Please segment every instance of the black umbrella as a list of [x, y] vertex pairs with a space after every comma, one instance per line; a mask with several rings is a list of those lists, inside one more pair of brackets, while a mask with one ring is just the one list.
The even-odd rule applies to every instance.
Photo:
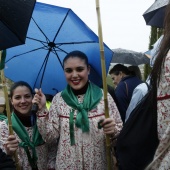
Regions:
[[147, 25], [154, 26], [159, 28], [163, 28], [163, 27], [165, 12], [166, 7], [169, 2], [169, 0], [156, 0], [145, 12], [143, 15], [144, 18]]
[[114, 54], [113, 55], [111, 63], [115, 63], [128, 64], [136, 66], [142, 64], [149, 64], [150, 60], [145, 54], [146, 53], [138, 52], [134, 51], [120, 48], [116, 48], [118, 49], [113, 49]]
[[36, 0], [0, 0], [0, 50], [2, 50], [15, 46], [20, 45], [25, 43], [25, 42], [27, 31], [32, 14]]

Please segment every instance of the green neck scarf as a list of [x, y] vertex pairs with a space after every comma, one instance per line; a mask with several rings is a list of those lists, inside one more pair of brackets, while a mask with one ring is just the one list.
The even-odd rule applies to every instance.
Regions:
[[71, 145], [73, 145], [75, 144], [74, 133], [74, 111], [77, 110], [78, 112], [76, 118], [75, 125], [79, 128], [81, 128], [83, 132], [89, 132], [89, 126], [88, 111], [89, 111], [96, 107], [97, 105], [100, 101], [102, 97], [102, 92], [100, 88], [92, 83], [89, 83], [87, 90], [84, 97], [83, 103], [79, 103], [77, 98], [72, 91], [71, 87], [68, 84], [66, 89], [62, 91], [61, 95], [63, 99], [67, 104], [68, 105], [73, 108], [71, 112], [70, 113], [70, 118], [69, 122], [70, 128], [70, 137]]
[[[28, 159], [29, 162], [32, 168], [33, 169], [37, 169], [37, 158], [38, 160], [35, 147], [44, 143], [44, 142], [39, 132], [36, 124], [34, 125], [32, 141], [31, 142], [28, 134], [25, 128], [19, 119], [16, 115], [15, 113], [12, 113], [11, 120], [12, 122], [12, 126], [14, 130], [19, 137], [22, 141], [23, 142], [19, 143], [19, 146], [24, 148], [25, 151], [27, 155]], [[28, 148], [30, 148], [32, 150], [32, 154], [31, 155]]]
[[0, 113], [0, 121], [2, 121], [8, 118], [2, 113]]

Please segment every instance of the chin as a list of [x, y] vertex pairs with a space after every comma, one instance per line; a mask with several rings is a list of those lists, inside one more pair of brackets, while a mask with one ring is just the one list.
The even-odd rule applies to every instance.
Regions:
[[20, 113], [23, 115], [28, 116], [30, 115], [30, 111], [21, 111]]
[[71, 86], [74, 90], [78, 90], [82, 89], [82, 86], [76, 85], [78, 86], [73, 85], [75, 86]]

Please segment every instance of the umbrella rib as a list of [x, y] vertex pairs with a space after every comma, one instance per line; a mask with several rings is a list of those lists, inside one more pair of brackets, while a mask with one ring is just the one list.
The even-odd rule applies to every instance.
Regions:
[[[60, 62], [60, 64], [64, 71], [63, 65], [55, 49], [55, 47], [53, 50], [57, 57], [59, 62]], [[66, 54], [68, 53], [63, 50], [61, 48], [60, 50], [66, 53]]]
[[39, 42], [41, 42], [43, 44], [44, 43], [49, 44], [47, 42], [33, 38], [29, 37], [26, 38], [29, 39]]
[[48, 43], [49, 41], [50, 43], [50, 41], [43, 31], [38, 25], [32, 16], [32, 19], [40, 31], [45, 37]]
[[56, 45], [66, 45], [69, 44], [67, 45], [74, 44], [82, 44], [89, 43], [87, 44], [92, 43], [96, 43], [94, 42], [99, 43], [95, 41], [83, 41], [81, 42], [70, 42], [66, 43], [68, 42], [62, 43], [56, 43]]
[[66, 14], [57, 32], [56, 33], [55, 38], [54, 36], [53, 42], [54, 42], [58, 34], [61, 29], [61, 28], [65, 21], [71, 9], [69, 9]]
[[36, 51], [40, 49], [44, 49], [44, 47], [39, 47], [41, 48], [34, 49], [30, 51], [16, 55], [5, 61], [5, 63], [9, 62], [11, 60], [16, 57], [18, 57], [22, 55]]
[[[42, 83], [45, 71], [48, 59], [49, 58], [50, 50], [49, 50], [47, 54], [41, 67], [38, 73], [36, 80], [34, 84], [34, 88], [35, 86], [41, 71], [43, 69], [42, 77], [41, 76], [40, 85], [40, 89], [42, 84]], [[43, 67], [44, 65], [45, 65], [44, 70]]]

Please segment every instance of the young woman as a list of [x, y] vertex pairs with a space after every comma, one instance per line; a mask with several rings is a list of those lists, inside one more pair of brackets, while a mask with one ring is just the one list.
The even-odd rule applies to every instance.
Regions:
[[[75, 51], [68, 53], [63, 62], [64, 70], [66, 79], [68, 83], [67, 87], [61, 92], [60, 92], [54, 96], [49, 112], [47, 110], [45, 107], [45, 97], [41, 90], [36, 89], [36, 93], [34, 97], [33, 102], [38, 104], [39, 108], [39, 112], [37, 112], [38, 117], [37, 122], [38, 128], [45, 142], [57, 137], [59, 140], [56, 161], [56, 169], [58, 170], [71, 169], [78, 170], [82, 169], [87, 170], [107, 169], [105, 146], [105, 135], [107, 134], [114, 138], [118, 135], [122, 127], [122, 122], [118, 111], [114, 101], [108, 93], [108, 103], [110, 118], [105, 119], [104, 112], [105, 112], [104, 108], [103, 91], [97, 86], [88, 80], [88, 76], [90, 73], [90, 67], [88, 63], [88, 59], [86, 55], [80, 51]], [[103, 122], [99, 124], [104, 128], [102, 129], [98, 128], [98, 123], [102, 120]]]
[[170, 169], [170, 4], [168, 4], [167, 7], [165, 16], [164, 29], [164, 35], [159, 48], [151, 74], [151, 83], [154, 88], [157, 95], [157, 121], [158, 137], [160, 141], [160, 142], [156, 151], [153, 162], [149, 165], [148, 169], [151, 170], [156, 170], [154, 169], [161, 170], [166, 169], [166, 170]]
[[31, 120], [31, 112], [33, 93], [31, 87], [26, 82], [20, 81], [13, 84], [10, 90], [11, 103], [13, 107], [13, 111], [11, 116], [13, 131], [14, 129], [14, 135], [9, 136], [8, 125], [8, 120], [1, 122], [0, 127], [1, 131], [0, 132], [0, 145], [1, 147], [7, 154], [12, 156], [15, 152], [17, 149], [17, 152], [21, 169], [26, 170], [46, 170], [52, 168], [54, 169], [54, 165], [51, 161], [52, 166], [51, 168], [49, 164], [48, 166], [48, 153], [50, 156], [52, 155], [56, 156], [53, 154], [49, 154], [48, 151], [48, 146], [44, 141], [41, 136], [38, 130], [37, 125], [32, 123]]

